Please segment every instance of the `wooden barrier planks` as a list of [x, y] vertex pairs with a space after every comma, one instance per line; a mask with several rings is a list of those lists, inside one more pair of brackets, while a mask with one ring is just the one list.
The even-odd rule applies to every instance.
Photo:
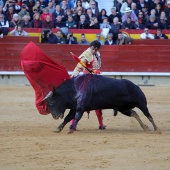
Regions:
[[[142, 46], [137, 45], [115, 46], [106, 46], [102, 46], [100, 51], [102, 60], [102, 71], [105, 72], [170, 72], [170, 50], [169, 45], [140, 45]], [[90, 46], [86, 45], [69, 45], [47, 44], [37, 44], [48, 56], [52, 58], [59, 63], [65, 66], [68, 71], [72, 71], [77, 63], [70, 54], [71, 51], [78, 56], [86, 49]], [[0, 44], [0, 71], [22, 71], [19, 62], [21, 50], [28, 44], [22, 43], [18, 44], [14, 43], [13, 44], [10, 43]]]

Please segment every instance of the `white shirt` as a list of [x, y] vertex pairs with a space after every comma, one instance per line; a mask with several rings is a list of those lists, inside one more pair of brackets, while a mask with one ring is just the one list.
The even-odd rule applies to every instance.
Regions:
[[152, 34], [148, 33], [149, 34], [143, 33], [140, 35], [141, 40], [142, 39], [154, 39], [154, 36]]
[[0, 23], [0, 27], [7, 27], [8, 29], [9, 25], [9, 22], [7, 20], [6, 23], [4, 21], [0, 21], [1, 25]]

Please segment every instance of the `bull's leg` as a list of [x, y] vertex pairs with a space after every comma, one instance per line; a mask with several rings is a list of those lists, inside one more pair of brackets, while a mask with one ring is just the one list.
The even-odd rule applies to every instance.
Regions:
[[139, 108], [149, 120], [152, 124], [154, 128], [154, 131], [158, 132], [156, 133], [161, 133], [160, 129], [158, 128], [157, 127], [153, 119], [148, 110], [147, 106], [141, 106], [143, 107], [139, 107]]
[[139, 123], [142, 128], [146, 131], [148, 130], [148, 126], [145, 125], [141, 120], [138, 114], [133, 110], [131, 110], [131, 115], [130, 116], [135, 118]]
[[65, 118], [62, 124], [60, 124], [56, 130], [53, 131], [56, 132], [58, 133], [62, 131], [66, 124], [72, 120], [75, 116], [76, 112], [76, 110], [72, 109], [71, 109], [68, 114]]
[[125, 115], [130, 117], [134, 117], [139, 123], [140, 125], [145, 131], [149, 129], [148, 128], [141, 120], [138, 114], [133, 110], [124, 110], [120, 112]]
[[71, 128], [70, 126], [70, 129], [68, 133], [69, 134], [73, 133], [75, 131], [79, 121], [82, 117], [84, 112], [82, 109], [81, 109], [77, 110], [77, 111], [75, 115], [74, 123], [73, 124]]

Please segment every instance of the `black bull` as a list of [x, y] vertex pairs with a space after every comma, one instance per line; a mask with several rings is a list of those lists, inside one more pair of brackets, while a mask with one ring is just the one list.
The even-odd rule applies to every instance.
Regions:
[[146, 98], [144, 94], [138, 86], [134, 84], [130, 81], [125, 79], [120, 80], [106, 77], [100, 75], [96, 75], [86, 74], [87, 75], [78, 76], [65, 81], [65, 82], [58, 87], [54, 89], [54, 91], [49, 93], [44, 99], [46, 100], [50, 111], [53, 117], [56, 119], [60, 117], [63, 118], [66, 109], [71, 109], [67, 116], [65, 118], [63, 122], [57, 129], [59, 133], [69, 121], [75, 118], [75, 123], [74, 121], [73, 129], [75, 129], [79, 120], [80, 120], [84, 112], [93, 110], [102, 109], [112, 109], [116, 112], [118, 111], [127, 116], [135, 117], [136, 119], [144, 130], [147, 130], [147, 126], [143, 123], [136, 112], [132, 109], [136, 107], [140, 109], [153, 125], [155, 131], [159, 130], [158, 129], [153, 119], [148, 110]]

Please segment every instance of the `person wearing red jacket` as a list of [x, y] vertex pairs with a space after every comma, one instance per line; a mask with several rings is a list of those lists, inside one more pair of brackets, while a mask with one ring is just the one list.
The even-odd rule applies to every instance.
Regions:
[[50, 14], [48, 8], [44, 8], [43, 11], [43, 13], [41, 15], [41, 20], [44, 21], [45, 21], [47, 16], [50, 16], [50, 21], [54, 21], [53, 20], [51, 12]]

